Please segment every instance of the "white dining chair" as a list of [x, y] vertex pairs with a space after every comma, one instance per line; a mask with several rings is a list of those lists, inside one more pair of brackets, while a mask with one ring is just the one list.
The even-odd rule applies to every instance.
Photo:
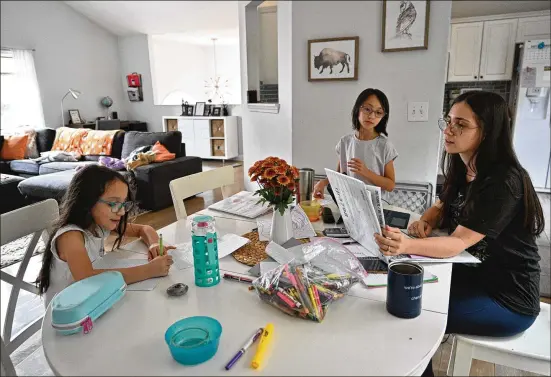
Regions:
[[460, 335], [455, 336], [452, 352], [448, 367], [448, 376], [469, 376], [471, 367], [472, 359], [480, 360], [521, 370], [550, 376], [551, 368], [551, 351], [550, 347], [551, 339], [551, 329], [550, 320], [551, 316], [550, 305], [545, 303], [540, 303], [540, 314], [530, 328], [522, 333], [515, 336], [502, 338]]
[[203, 192], [220, 188], [222, 192], [223, 197], [226, 198], [224, 187], [235, 184], [235, 175], [233, 166], [226, 166], [219, 168], [190, 175], [173, 180], [169, 184], [170, 189], [175, 210], [178, 220], [187, 218], [187, 214], [184, 202], [183, 200]]
[[1, 215], [1, 246], [28, 235], [32, 236], [15, 276], [8, 274], [5, 270], [0, 270], [0, 280], [12, 286], [8, 300], [3, 331], [1, 338], [1, 355], [2, 372], [8, 375], [16, 375], [10, 356], [16, 349], [41, 328], [42, 316], [27, 324], [19, 333], [12, 337], [13, 324], [18, 297], [21, 289], [37, 296], [39, 292], [36, 286], [23, 280], [30, 260], [39, 240], [44, 232], [49, 233], [53, 224], [59, 217], [58, 203], [53, 199], [49, 199]]

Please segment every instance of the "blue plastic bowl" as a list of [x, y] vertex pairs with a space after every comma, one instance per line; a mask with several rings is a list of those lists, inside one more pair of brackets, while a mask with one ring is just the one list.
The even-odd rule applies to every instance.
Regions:
[[194, 365], [202, 363], [213, 357], [217, 351], [222, 330], [221, 324], [214, 318], [203, 316], [196, 316], [183, 319], [176, 322], [169, 327], [165, 333], [165, 340], [168, 346], [172, 356], [176, 361], [184, 365]]

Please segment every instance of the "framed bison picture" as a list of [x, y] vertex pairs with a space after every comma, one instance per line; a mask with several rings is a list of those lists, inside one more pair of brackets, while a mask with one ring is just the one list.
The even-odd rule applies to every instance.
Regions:
[[423, 49], [428, 49], [429, 25], [429, 21], [430, 5], [428, 0], [422, 1], [389, 1], [383, 0], [383, 6], [382, 39], [382, 52], [388, 52], [418, 50]]
[[308, 40], [308, 81], [315, 81], [358, 80], [358, 59], [359, 37], [348, 37]]

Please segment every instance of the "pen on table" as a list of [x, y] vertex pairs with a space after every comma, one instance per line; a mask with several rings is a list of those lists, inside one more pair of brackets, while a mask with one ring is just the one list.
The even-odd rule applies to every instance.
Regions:
[[259, 328], [255, 333], [245, 344], [238, 352], [228, 363], [225, 367], [226, 370], [229, 370], [241, 357], [247, 350], [260, 336], [263, 332], [263, 328]]
[[224, 279], [232, 280], [245, 283], [250, 284], [253, 282], [253, 279], [238, 276], [226, 273], [223, 276]]
[[163, 241], [162, 234], [160, 234], [159, 241], [159, 256], [162, 256], [163, 254]]
[[273, 336], [273, 331], [274, 327], [272, 323], [268, 323], [264, 329], [255, 355], [251, 363], [251, 367], [254, 369], [257, 369], [261, 367], [265, 358], [267, 352], [272, 340]]

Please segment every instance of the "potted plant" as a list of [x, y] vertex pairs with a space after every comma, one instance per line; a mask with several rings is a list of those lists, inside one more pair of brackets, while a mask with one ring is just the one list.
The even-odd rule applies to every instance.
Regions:
[[267, 203], [274, 208], [271, 232], [271, 240], [276, 243], [282, 244], [289, 240], [293, 235], [292, 220], [290, 210], [290, 206], [294, 201], [294, 196], [298, 189], [298, 183], [299, 173], [297, 168], [288, 164], [285, 160], [275, 157], [269, 157], [265, 159], [258, 161], [249, 169], [248, 173], [252, 182], [257, 182], [261, 188], [254, 193], [260, 196], [259, 203]]

